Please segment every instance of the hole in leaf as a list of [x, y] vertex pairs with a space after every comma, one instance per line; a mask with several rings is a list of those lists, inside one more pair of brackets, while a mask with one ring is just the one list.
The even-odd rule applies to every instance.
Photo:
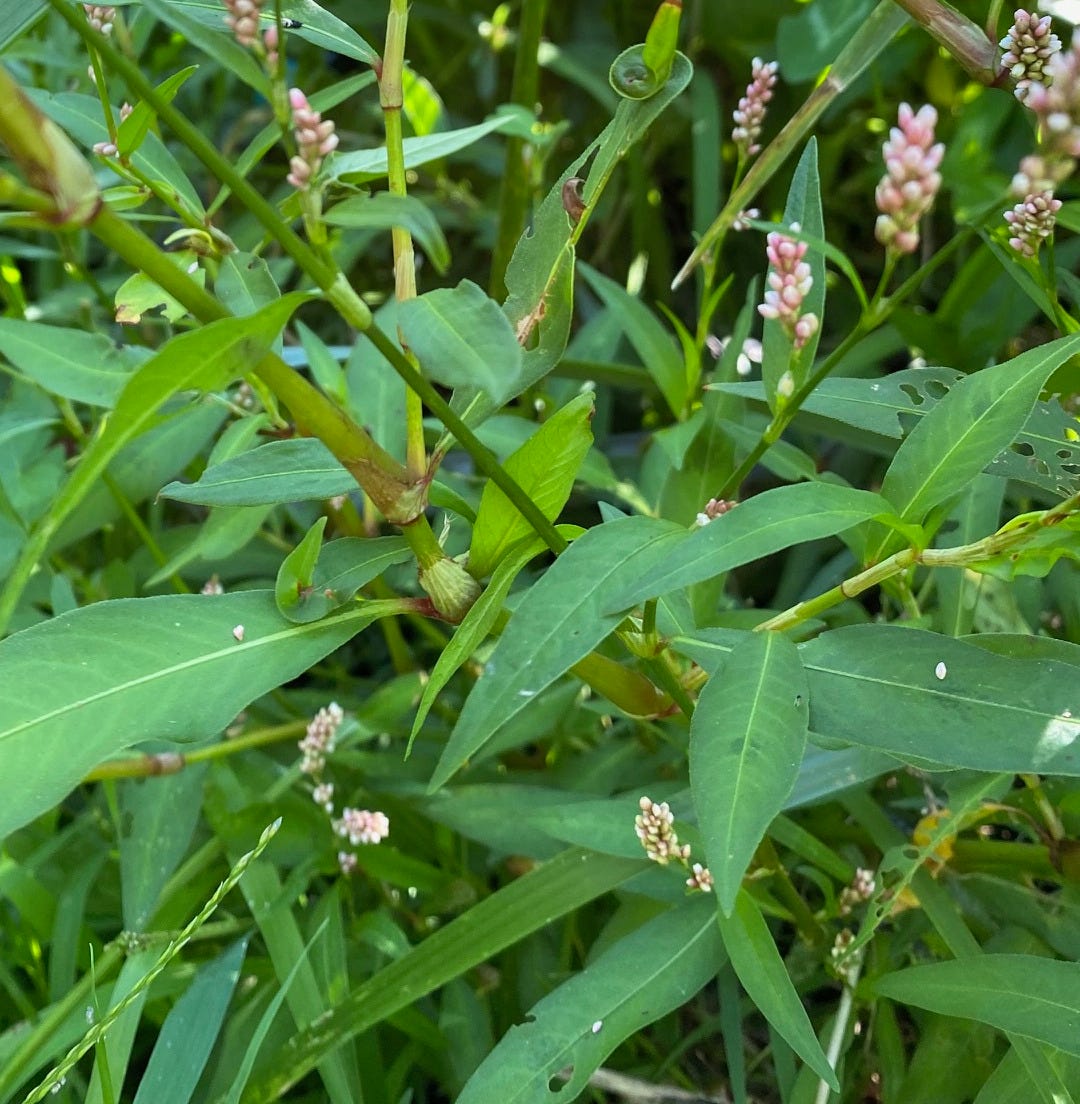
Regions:
[[913, 406], [922, 406], [925, 400], [923, 396], [915, 386], [907, 383], [900, 384], [900, 390], [904, 392], [910, 400]]
[[1029, 442], [1023, 441], [1017, 441], [1010, 446], [1011, 450], [1021, 455], [1030, 457], [1035, 455], [1034, 447]]
[[926, 392], [930, 397], [938, 399], [944, 398], [949, 392], [949, 388], [943, 382], [936, 380], [927, 381], [926, 388]]
[[1073, 456], [1072, 450], [1060, 449], [1056, 453], [1057, 457], [1063, 460], [1071, 460]]

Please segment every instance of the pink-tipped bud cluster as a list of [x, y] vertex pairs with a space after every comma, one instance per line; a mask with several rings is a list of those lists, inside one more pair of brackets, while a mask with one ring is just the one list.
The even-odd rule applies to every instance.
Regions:
[[702, 892], [711, 892], [714, 884], [714, 880], [708, 868], [699, 863], [693, 863], [691, 870], [691, 876], [685, 880], [687, 887], [693, 890], [698, 890]]
[[[767, 234], [767, 255], [771, 268], [767, 278], [768, 286], [763, 303], [758, 306], [758, 312], [764, 318], [779, 321], [792, 340], [795, 348], [799, 349], [817, 332], [819, 321], [814, 313], [802, 313], [802, 305], [813, 284], [810, 265], [804, 260], [809, 245], [777, 232]], [[799, 228], [797, 224], [791, 227], [796, 232]]]
[[300, 769], [303, 774], [320, 775], [326, 766], [326, 757], [334, 751], [337, 732], [344, 718], [343, 710], [336, 702], [332, 702], [327, 706], [320, 709], [307, 727], [305, 735], [299, 742], [298, 746], [302, 754]]
[[891, 129], [889, 139], [882, 147], [887, 172], [876, 188], [875, 197], [880, 214], [875, 225], [875, 235], [880, 243], [898, 253], [913, 253], [919, 241], [918, 225], [922, 217], [930, 210], [941, 184], [939, 169], [944, 153], [944, 144], [934, 142], [937, 113], [931, 105], [925, 105], [916, 112], [904, 102], [898, 112], [898, 126]]
[[772, 97], [777, 78], [778, 62], [766, 63], [756, 56], [752, 61], [752, 79], [732, 116], [735, 124], [731, 137], [738, 149], [740, 157], [745, 158], [756, 154], [761, 148], [758, 143], [765, 117], [768, 103]]
[[265, 51], [265, 60], [267, 68], [272, 72], [277, 69], [279, 60], [278, 48], [279, 44], [279, 37], [277, 25], [272, 23], [263, 34], [263, 43]]
[[700, 527], [706, 525], [712, 520], [729, 512], [737, 505], [737, 501], [711, 498], [696, 516], [696, 524]]
[[389, 818], [383, 812], [345, 808], [340, 819], [334, 822], [334, 829], [339, 836], [347, 837], [352, 846], [376, 844], [388, 836], [390, 828]]
[[259, 31], [259, 15], [263, 0], [223, 0], [225, 6], [228, 10], [225, 21], [237, 42], [245, 48], [250, 48], [258, 41]]
[[1061, 43], [1057, 35], [1052, 32], [1050, 15], [1042, 16], [1024, 9], [1017, 9], [1014, 14], [1014, 23], [999, 44], [1004, 52], [1001, 61], [1002, 70], [1008, 72], [1015, 82], [1014, 94], [1019, 101], [1024, 102], [1033, 84], [1048, 86], [1053, 82], [1048, 61], [1061, 51]]
[[1053, 233], [1057, 212], [1062, 208], [1062, 202], [1054, 197], [1052, 191], [1041, 191], [1027, 196], [1011, 210], [1004, 213], [1004, 217], [1010, 228], [1012, 236], [1008, 239], [1010, 247], [1024, 256], [1031, 257], [1036, 255], [1040, 246]]
[[295, 137], [299, 153], [290, 160], [290, 172], [287, 178], [291, 185], [301, 191], [309, 189], [312, 179], [322, 164], [322, 159], [336, 149], [339, 140], [332, 121], [322, 119], [321, 114], [311, 107], [304, 93], [299, 88], [292, 88], [289, 93]]
[[83, 4], [89, 24], [97, 31], [106, 36], [111, 34], [115, 18], [115, 7], [109, 5]]
[[1050, 84], [1033, 83], [1027, 90], [1024, 103], [1039, 117], [1042, 153], [1052, 159], [1066, 158], [1072, 160], [1080, 158], [1080, 30], [1074, 34], [1070, 50], [1053, 55], [1045, 67]]

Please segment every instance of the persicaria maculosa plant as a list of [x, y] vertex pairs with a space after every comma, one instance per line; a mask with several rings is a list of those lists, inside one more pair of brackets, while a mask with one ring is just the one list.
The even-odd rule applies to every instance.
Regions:
[[790, 1102], [1080, 1100], [1078, 870], [1080, 747], [1080, 248], [1072, 196], [1080, 147], [1080, 42], [1048, 13], [917, 0], [792, 5], [776, 14], [665, 0], [650, 14], [619, 5], [320, 4], [307, 0], [140, 0], [111, 6], [33, 0], [0, 16], [0, 668], [1, 1104], [12, 1101], [517, 1101], [683, 1098]]

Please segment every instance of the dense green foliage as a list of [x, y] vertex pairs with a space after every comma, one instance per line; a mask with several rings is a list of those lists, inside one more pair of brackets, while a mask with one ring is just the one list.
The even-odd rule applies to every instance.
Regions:
[[695, 1099], [794, 1103], [1080, 1101], [1080, 496], [1078, 211], [1069, 180], [1080, 145], [1080, 51], [1064, 47], [1050, 92], [1003, 58], [1001, 4], [874, 0], [582, 4], [294, 0], [124, 0], [114, 10], [57, 0], [23, 0], [0, 14], [0, 1100], [244, 1104], [275, 1099], [402, 1104]]

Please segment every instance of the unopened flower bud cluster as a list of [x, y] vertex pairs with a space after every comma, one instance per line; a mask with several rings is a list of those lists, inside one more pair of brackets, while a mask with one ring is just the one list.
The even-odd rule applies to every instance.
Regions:
[[299, 153], [290, 160], [290, 172], [287, 179], [292, 186], [301, 191], [309, 189], [311, 180], [320, 168], [323, 158], [336, 149], [339, 140], [332, 121], [322, 119], [321, 114], [312, 108], [305, 95], [299, 88], [292, 88], [289, 95], [295, 138]]
[[849, 915], [855, 907], [869, 900], [875, 891], [876, 883], [873, 870], [858, 867], [851, 884], [842, 890], [839, 897], [839, 914], [845, 916]]
[[[383, 812], [344, 807], [339, 818], [334, 816], [334, 785], [323, 777], [329, 756], [335, 751], [337, 733], [344, 719], [344, 712], [335, 701], [319, 710], [309, 723], [304, 736], [298, 743], [302, 756], [299, 770], [313, 779], [312, 799], [327, 815], [336, 834], [349, 842], [352, 847], [377, 844], [389, 835], [389, 818]], [[338, 853], [339, 867], [344, 874], [351, 874], [357, 867], [357, 856], [352, 852], [343, 850]]]
[[691, 876], [685, 880], [688, 888], [705, 892], [711, 891], [713, 884], [712, 874], [701, 863], [690, 863], [691, 849], [689, 845], [680, 844], [673, 826], [674, 818], [667, 802], [656, 803], [644, 795], [639, 802], [640, 813], [635, 817], [635, 832], [649, 859], [661, 865], [667, 865], [673, 861], [685, 867]]
[[1047, 86], [1052, 83], [1049, 60], [1061, 51], [1061, 42], [1051, 29], [1051, 19], [1049, 15], [1040, 16], [1024, 9], [1017, 9], [1014, 14], [1014, 23], [999, 44], [1003, 51], [1001, 66], [1015, 81], [1014, 95], [1023, 103], [1026, 99], [1033, 84]]
[[697, 515], [695, 520], [698, 527], [703, 527], [716, 518], [730, 511], [737, 505], [737, 501], [711, 498]]
[[223, 0], [227, 10], [225, 21], [237, 42], [245, 48], [250, 48], [258, 41], [259, 29], [259, 18], [263, 0]]
[[944, 153], [944, 145], [934, 141], [937, 113], [931, 105], [925, 105], [915, 112], [910, 105], [902, 103], [898, 113], [898, 126], [891, 129], [889, 139], [882, 148], [887, 172], [876, 187], [875, 198], [880, 213], [875, 228], [875, 236], [879, 242], [896, 253], [907, 254], [914, 252], [919, 244], [919, 221], [930, 210], [941, 184], [939, 169]]
[[115, 17], [115, 7], [108, 5], [82, 4], [90, 26], [103, 35], [108, 36], [112, 33]]
[[772, 99], [778, 65], [775, 61], [767, 63], [756, 57], [752, 60], [752, 77], [745, 94], [739, 101], [732, 117], [736, 125], [731, 133], [741, 160], [760, 152], [761, 147], [758, 141], [762, 130], [768, 103]]
[[1012, 182], [1012, 193], [1021, 201], [1003, 215], [1010, 230], [1009, 245], [1022, 256], [1035, 257], [1041, 244], [1052, 235], [1060, 202], [1054, 198], [1054, 190], [1073, 173], [1080, 155], [1080, 34], [1074, 34], [1069, 51], [1062, 52], [1059, 40], [1050, 30], [1050, 18], [1018, 8], [1012, 29], [1000, 45], [1006, 50], [1002, 62], [1017, 82], [1016, 94], [1037, 117], [1040, 144], [1038, 152], [1023, 158]]
[[[779, 321], [797, 349], [801, 348], [817, 330], [820, 321], [814, 313], [803, 313], [802, 305], [813, 284], [810, 265], [805, 260], [808, 244], [778, 232], [772, 232], [767, 235], [767, 257], [770, 265], [764, 301], [758, 308], [759, 314], [767, 319]], [[797, 223], [790, 228], [796, 233], [800, 229]]]

